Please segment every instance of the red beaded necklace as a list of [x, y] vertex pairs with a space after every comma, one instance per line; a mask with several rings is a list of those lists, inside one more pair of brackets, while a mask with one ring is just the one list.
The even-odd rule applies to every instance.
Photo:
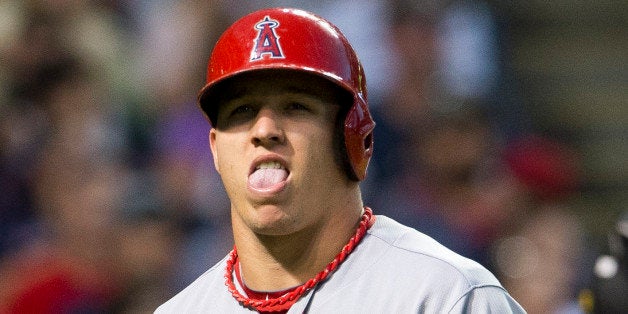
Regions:
[[370, 208], [365, 207], [364, 213], [355, 234], [343, 248], [339, 254], [320, 272], [313, 278], [280, 297], [266, 300], [251, 299], [244, 296], [236, 289], [233, 278], [234, 264], [235, 266], [238, 257], [236, 247], [231, 251], [226, 266], [225, 283], [234, 298], [243, 305], [261, 312], [284, 311], [288, 309], [302, 296], [320, 282], [324, 281], [329, 275], [335, 271], [338, 267], [360, 242], [365, 235], [367, 230], [373, 225], [375, 218]]

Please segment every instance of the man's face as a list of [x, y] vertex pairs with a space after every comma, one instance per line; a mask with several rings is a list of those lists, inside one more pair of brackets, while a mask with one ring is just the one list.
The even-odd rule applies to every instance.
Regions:
[[217, 170], [220, 174], [232, 204], [233, 218], [257, 233], [272, 235], [288, 234], [314, 223], [326, 215], [326, 203], [333, 202], [333, 196], [341, 185], [347, 185], [347, 177], [334, 160], [333, 138], [334, 134], [334, 124], [339, 109], [337, 89], [321, 78], [296, 72], [279, 71], [275, 72], [264, 72], [245, 75], [221, 87], [215, 126], [210, 132], [210, 143]]

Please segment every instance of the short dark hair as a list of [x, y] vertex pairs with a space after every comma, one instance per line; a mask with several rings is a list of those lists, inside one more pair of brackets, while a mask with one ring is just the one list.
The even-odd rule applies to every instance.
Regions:
[[360, 181], [354, 171], [348, 156], [345, 138], [345, 121], [348, 113], [354, 102], [353, 95], [348, 91], [338, 86], [337, 87], [338, 91], [336, 92], [338, 101], [340, 108], [337, 114], [334, 126], [334, 136], [333, 140], [334, 158], [336, 163], [345, 173], [351, 181]]

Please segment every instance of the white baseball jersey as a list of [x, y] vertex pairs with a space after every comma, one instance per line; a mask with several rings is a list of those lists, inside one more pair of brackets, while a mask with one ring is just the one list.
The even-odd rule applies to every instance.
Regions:
[[[329, 278], [308, 292], [291, 307], [288, 313], [467, 313], [525, 313], [524, 309], [505, 291], [493, 274], [479, 264], [457, 254], [425, 235], [384, 216], [378, 215], [375, 223], [357, 247]], [[155, 313], [256, 313], [239, 304], [227, 289], [224, 277], [227, 257], [202, 275], [185, 289], [157, 309]], [[239, 292], [244, 293], [235, 280]]]

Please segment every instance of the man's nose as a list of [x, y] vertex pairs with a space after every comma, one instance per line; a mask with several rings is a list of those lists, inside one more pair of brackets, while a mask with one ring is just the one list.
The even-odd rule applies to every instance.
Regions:
[[285, 135], [279, 115], [273, 110], [265, 108], [262, 108], [258, 113], [256, 117], [255, 122], [251, 130], [251, 139], [253, 144], [257, 146], [262, 145], [269, 145], [283, 143], [285, 139]]

